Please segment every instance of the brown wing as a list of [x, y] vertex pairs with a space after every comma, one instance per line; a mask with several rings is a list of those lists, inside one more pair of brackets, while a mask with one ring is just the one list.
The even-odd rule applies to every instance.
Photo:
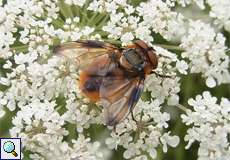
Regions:
[[110, 126], [114, 126], [123, 120], [130, 112], [138, 101], [142, 92], [143, 88], [144, 79], [140, 79], [139, 77], [127, 77], [127, 73], [123, 70], [119, 68], [114, 68], [112, 71], [108, 72], [107, 76], [104, 78], [102, 84], [100, 88], [100, 96], [102, 104], [104, 108], [105, 117], [107, 125]]
[[92, 101], [95, 102], [99, 100], [100, 100], [99, 93], [100, 88], [102, 84], [102, 82], [104, 78], [107, 74], [108, 70], [117, 66], [117, 62], [112, 60], [109, 56], [108, 54], [100, 56], [99, 57], [94, 59], [94, 61], [82, 69], [81, 69], [79, 81], [79, 87], [83, 94], [87, 97]]
[[118, 50], [118, 48], [113, 45], [109, 43], [99, 41], [89, 40], [84, 40], [82, 41], [70, 42], [64, 43], [59, 45], [54, 48], [54, 53], [57, 55], [61, 55], [65, 57], [66, 57], [72, 61], [74, 61], [79, 68], [82, 68], [86, 66], [94, 61], [94, 59], [106, 54], [110, 54], [114, 52], [116, 50]]

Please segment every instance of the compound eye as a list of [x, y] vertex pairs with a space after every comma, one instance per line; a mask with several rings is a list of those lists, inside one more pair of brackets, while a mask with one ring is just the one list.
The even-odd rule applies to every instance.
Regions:
[[137, 53], [136, 49], [129, 49], [124, 52], [124, 56], [129, 63], [134, 66], [139, 65], [143, 63], [143, 60], [141, 56]]
[[136, 44], [146, 52], [148, 56], [153, 69], [156, 69], [158, 64], [158, 58], [156, 54], [154, 49], [153, 48], [148, 46], [145, 42], [141, 40], [138, 40], [134, 43]]
[[125, 68], [131, 70], [133, 67], [134, 66], [130, 64], [125, 57], [125, 56], [122, 55], [120, 58], [120, 64]]

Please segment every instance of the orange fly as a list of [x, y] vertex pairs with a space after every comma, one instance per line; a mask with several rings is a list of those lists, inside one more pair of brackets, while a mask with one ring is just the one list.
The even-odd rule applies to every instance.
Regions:
[[78, 66], [80, 71], [79, 86], [82, 93], [92, 101], [95, 102], [100, 101], [103, 105], [107, 126], [114, 126], [126, 118], [129, 113], [131, 112], [138, 101], [143, 90], [144, 85], [144, 81], [147, 75], [154, 73], [153, 70], [157, 68], [158, 59], [154, 49], [141, 40], [138, 40], [124, 48], [119, 48], [112, 44], [104, 42], [92, 40], [82, 40], [84, 41], [69, 42], [56, 46], [53, 52], [59, 55], [62, 55], [72, 61]]

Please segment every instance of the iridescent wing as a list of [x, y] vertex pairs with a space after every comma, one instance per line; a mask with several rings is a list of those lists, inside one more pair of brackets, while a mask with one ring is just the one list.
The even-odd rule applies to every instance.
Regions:
[[105, 115], [106, 123], [109, 126], [114, 126], [120, 122], [127, 117], [127, 116], [136, 104], [138, 101], [143, 90], [144, 83], [144, 79], [139, 78], [138, 76], [130, 77], [129, 78], [129, 73], [126, 73], [123, 69], [119, 68], [114, 68], [113, 70], [108, 72], [106, 77], [103, 80], [102, 84], [100, 88], [100, 96], [101, 100], [104, 110]]
[[101, 56], [106, 54], [110, 54], [116, 51], [117, 50], [118, 51], [119, 49], [113, 45], [109, 43], [99, 41], [91, 40], [84, 40], [80, 41], [72, 42], [67, 42], [59, 45], [54, 48], [54, 52], [56, 55], [60, 55], [65, 57], [74, 62], [77, 66], [77, 67], [82, 68], [93, 62], [95, 59]]

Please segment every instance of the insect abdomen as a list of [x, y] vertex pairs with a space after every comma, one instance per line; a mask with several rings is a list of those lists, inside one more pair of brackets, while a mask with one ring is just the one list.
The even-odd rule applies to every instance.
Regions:
[[86, 90], [90, 92], [97, 91], [99, 91], [101, 84], [101, 78], [95, 77], [89, 77], [89, 78], [84, 84], [85, 91]]
[[79, 85], [81, 90], [84, 95], [90, 99], [90, 100], [95, 102], [99, 100], [99, 90], [102, 82], [102, 78], [100, 77], [88, 75], [87, 73], [83, 72], [81, 72], [80, 77], [80, 83]]

